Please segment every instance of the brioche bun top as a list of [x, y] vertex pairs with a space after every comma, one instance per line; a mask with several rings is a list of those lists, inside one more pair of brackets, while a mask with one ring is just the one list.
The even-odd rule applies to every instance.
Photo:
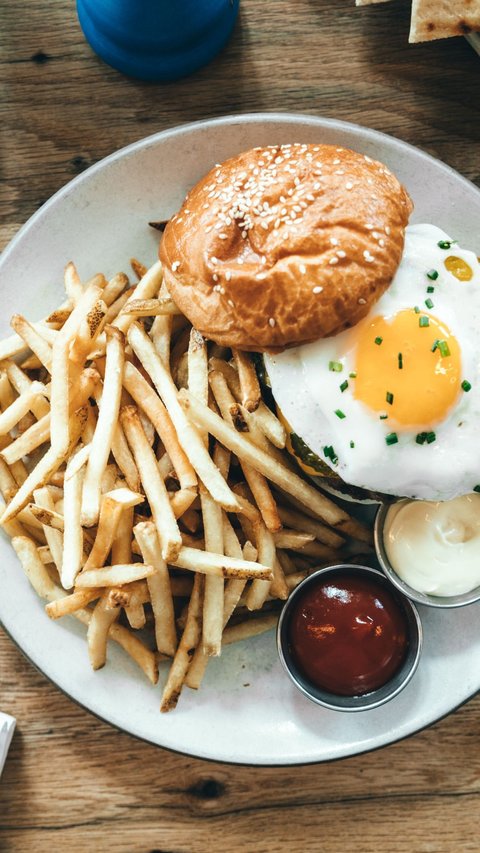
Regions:
[[188, 194], [183, 205], [166, 226], [160, 248], [166, 285], [179, 308], [204, 336], [226, 346], [253, 351], [277, 351], [336, 334], [360, 321], [388, 287], [400, 262], [404, 241], [404, 230], [413, 206], [408, 195], [393, 174], [382, 164], [352, 150], [328, 145], [295, 144], [254, 148], [214, 167]]

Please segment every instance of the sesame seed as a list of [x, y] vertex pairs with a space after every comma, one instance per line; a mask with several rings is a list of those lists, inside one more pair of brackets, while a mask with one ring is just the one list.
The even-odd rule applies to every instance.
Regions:
[[218, 282], [218, 276], [215, 272], [212, 277], [215, 282]]
[[391, 230], [390, 226], [386, 226], [385, 228], [385, 232], [387, 236], [390, 235], [391, 231]]
[[337, 158], [332, 161], [333, 165], [339, 165], [341, 162], [342, 161], [338, 158]]
[[338, 250], [337, 253], [336, 253], [339, 258], [345, 258], [346, 256], [346, 252], [343, 250]]
[[318, 294], [322, 292], [323, 291], [323, 287], [319, 286], [315, 286], [312, 291], [314, 294]]
[[346, 189], [349, 190], [353, 189], [353, 183], [351, 182], [347, 182], [345, 185]]
[[319, 190], [321, 186], [320, 182], [315, 182], [313, 185], [313, 189], [315, 190]]
[[365, 261], [370, 263], [374, 261], [375, 259], [373, 255], [367, 250], [366, 249], [363, 253], [363, 258], [364, 256]]
[[367, 304], [366, 303], [366, 299], [362, 298], [359, 298], [358, 300], [358, 304], [363, 305]]
[[334, 265], [338, 263], [338, 257], [334, 256], [330, 258], [329, 263], [330, 265]]
[[223, 232], [218, 235], [220, 239], [224, 240], [228, 239], [228, 235]]
[[230, 299], [228, 299], [227, 302], [228, 305], [233, 308], [235, 307], [235, 303]]
[[175, 272], [180, 266], [180, 261], [175, 261], [172, 265], [172, 271]]
[[268, 322], [269, 322], [270, 327], [272, 327], [272, 329], [275, 325], [275, 319], [272, 317], [270, 317]]
[[218, 259], [214, 256], [212, 256], [211, 259], [211, 263], [215, 265], [218, 263]]
[[337, 238], [333, 237], [331, 237], [330, 240], [330, 244], [333, 246], [338, 246], [338, 242], [339, 242]]
[[225, 277], [226, 281], [230, 281], [231, 279], [231, 271], [227, 270], [225, 274]]
[[260, 223], [262, 228], [265, 230], [268, 230], [268, 226], [269, 227], [267, 222], [264, 221]]
[[266, 278], [267, 277], [267, 273], [265, 272], [260, 272], [256, 274], [255, 278], [258, 280], [262, 280]]
[[385, 245], [385, 241], [382, 237], [378, 242], [379, 242], [379, 246], [383, 248]]
[[302, 275], [306, 274], [307, 270], [306, 265], [302, 263], [302, 264], [299, 265], [299, 270]]
[[374, 226], [372, 224], [368, 223], [366, 224], [365, 225], [365, 229], [368, 230], [373, 230]]

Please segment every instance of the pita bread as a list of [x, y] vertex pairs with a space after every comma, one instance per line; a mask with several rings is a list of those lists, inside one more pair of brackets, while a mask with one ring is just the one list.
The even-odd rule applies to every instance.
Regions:
[[472, 31], [480, 30], [480, 0], [413, 0], [412, 7], [411, 25], [409, 41], [413, 43], [467, 34]]

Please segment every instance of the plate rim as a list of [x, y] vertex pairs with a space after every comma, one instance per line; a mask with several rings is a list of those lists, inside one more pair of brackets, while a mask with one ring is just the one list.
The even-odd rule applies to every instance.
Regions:
[[[400, 151], [409, 150], [412, 154], [426, 158], [447, 176], [453, 177], [467, 188], [480, 194], [480, 190], [474, 183], [447, 164], [420, 148], [389, 134], [359, 124], [331, 118], [297, 112], [260, 111], [254, 112], [231, 114], [181, 123], [138, 139], [102, 158], [62, 186], [43, 204], [39, 207], [19, 229], [1, 253], [0, 268], [7, 262], [19, 243], [48, 211], [60, 201], [66, 199], [77, 187], [117, 161], [157, 144], [163, 140], [192, 132], [197, 128], [210, 128], [260, 123], [264, 125], [278, 123], [289, 124], [293, 127], [304, 124], [302, 132], [321, 127], [346, 132], [352, 135], [385, 144]], [[345, 755], [323, 758], [316, 755], [313, 759], [259, 762], [246, 761], [237, 757], [221, 758], [164, 745], [140, 734], [131, 728], [120, 726], [84, 704], [45, 672], [23, 649], [1, 619], [0, 624], [7, 635], [21, 652], [26, 660], [52, 684], [79, 707], [116, 729], [154, 746], [176, 753], [208, 761], [230, 765], [268, 767], [286, 767], [328, 763], [375, 751], [402, 741], [432, 726], [464, 705], [480, 692], [480, 686], [446, 712], [409, 732], [375, 745], [356, 749]]]

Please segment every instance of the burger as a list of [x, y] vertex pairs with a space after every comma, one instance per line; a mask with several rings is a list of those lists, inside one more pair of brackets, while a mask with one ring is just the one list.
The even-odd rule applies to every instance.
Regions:
[[406, 190], [384, 164], [347, 148], [318, 144], [292, 144], [254, 148], [214, 167], [188, 194], [183, 205], [166, 226], [160, 248], [165, 283], [174, 301], [201, 334], [224, 347], [257, 353], [267, 391], [288, 428], [290, 449], [308, 473], [322, 476], [339, 491], [398, 495], [442, 501], [471, 491], [480, 479], [480, 443], [475, 439], [480, 405], [478, 328], [480, 321], [480, 266], [476, 256], [432, 224], [407, 225], [413, 206]]

